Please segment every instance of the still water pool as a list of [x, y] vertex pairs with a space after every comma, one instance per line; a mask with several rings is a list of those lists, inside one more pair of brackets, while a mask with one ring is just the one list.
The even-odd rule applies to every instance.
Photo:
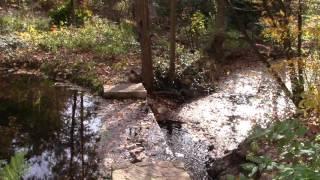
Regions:
[[32, 75], [16, 75], [0, 76], [0, 160], [9, 160], [16, 152], [25, 152], [28, 165], [28, 169], [23, 179], [97, 179], [99, 175], [98, 170], [99, 159], [96, 151], [99, 138], [99, 131], [101, 123], [101, 118], [97, 115], [96, 110], [99, 104], [99, 99], [80, 89], [55, 83]]

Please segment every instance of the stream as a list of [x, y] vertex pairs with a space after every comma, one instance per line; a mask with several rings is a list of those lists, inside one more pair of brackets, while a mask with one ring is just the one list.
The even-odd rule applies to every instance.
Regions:
[[33, 75], [11, 75], [7, 76], [0, 76], [0, 132], [1, 136], [0, 143], [0, 159], [5, 160], [9, 160], [15, 153], [20, 152], [26, 153], [28, 169], [23, 179], [95, 179], [99, 177], [97, 171], [99, 160], [96, 152], [97, 144], [99, 140], [99, 130], [101, 126], [101, 117], [97, 116], [96, 110], [100, 100], [79, 88], [64, 84], [52, 82]]
[[225, 156], [247, 138], [251, 130], [258, 125], [266, 128], [273, 120], [288, 118], [294, 113], [295, 109], [292, 103], [279, 88], [264, 66], [259, 62], [245, 59], [228, 66], [228, 74], [222, 77], [218, 83], [216, 92], [207, 96], [199, 98], [183, 105], [173, 112], [174, 115], [165, 121], [157, 123], [154, 116], [144, 100], [106, 100], [95, 96], [80, 88], [69, 84], [57, 83], [32, 75], [14, 75], [0, 76], [0, 135], [0, 160], [9, 160], [16, 152], [25, 152], [29, 167], [23, 179], [95, 179], [111, 177], [113, 165], [119, 163], [131, 163], [155, 161], [176, 161], [183, 162], [192, 179], [210, 179], [208, 169], [213, 161]]

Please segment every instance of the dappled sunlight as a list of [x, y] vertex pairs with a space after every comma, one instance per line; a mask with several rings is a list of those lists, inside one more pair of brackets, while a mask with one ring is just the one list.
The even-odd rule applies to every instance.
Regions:
[[290, 116], [293, 112], [294, 106], [291, 101], [283, 94], [271, 76], [263, 65], [257, 61], [245, 64], [245, 62], [239, 62], [234, 64], [234, 68], [229, 75], [219, 81], [218, 91], [210, 95], [183, 106], [178, 113], [178, 117], [183, 121], [189, 123], [195, 123], [204, 130], [207, 137], [215, 146], [215, 152], [217, 157], [223, 156], [225, 151], [234, 149], [247, 137], [254, 126], [258, 125], [264, 127], [271, 123], [273, 119], [278, 118], [282, 119]]

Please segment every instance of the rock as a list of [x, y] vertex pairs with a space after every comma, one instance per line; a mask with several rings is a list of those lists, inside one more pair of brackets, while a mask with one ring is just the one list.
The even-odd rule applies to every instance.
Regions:
[[208, 147], [208, 151], [210, 151], [214, 150], [215, 146], [213, 145], [209, 145]]
[[184, 163], [183, 163], [179, 161], [173, 161], [172, 164], [173, 162], [174, 167], [182, 169], [186, 168], [185, 167]]
[[136, 156], [136, 160], [139, 162], [141, 162], [148, 157], [143, 153], [140, 154]]
[[134, 163], [133, 164], [135, 163], [142, 162], [142, 158], [137, 157], [139, 156], [133, 155], [132, 156], [132, 160], [131, 158], [130, 163]]
[[164, 161], [160, 161], [156, 162], [142, 162], [131, 165], [121, 169], [115, 169], [112, 174], [112, 179], [115, 180], [138, 180], [147, 179], [168, 180], [177, 180], [175, 179], [184, 180], [189, 180], [191, 179], [189, 175], [185, 170], [183, 164]]
[[132, 144], [127, 146], [126, 147], [127, 150], [132, 150], [138, 146], [136, 144]]
[[104, 88], [104, 92], [103, 94], [105, 98], [125, 99], [131, 99], [138, 98], [142, 98], [142, 99], [147, 97], [147, 92], [142, 83], [135, 84], [131, 83], [126, 83], [128, 84], [110, 85], [105, 85]]
[[179, 91], [181, 95], [185, 97], [192, 98], [196, 96], [196, 94], [193, 90], [182, 88], [184, 89], [182, 89]]
[[140, 152], [144, 151], [144, 147], [138, 147], [129, 151], [131, 152], [129, 153], [135, 154], [142, 153]]
[[135, 70], [131, 70], [127, 75], [128, 75], [128, 82], [133, 83], [138, 83], [142, 82], [141, 73], [139, 73], [139, 72]]
[[155, 108], [155, 113], [157, 121], [166, 121], [169, 113], [169, 111], [167, 107], [161, 105], [161, 106]]
[[157, 108], [157, 113], [160, 114], [164, 114], [168, 113], [168, 108], [165, 107], [165, 106], [161, 106]]

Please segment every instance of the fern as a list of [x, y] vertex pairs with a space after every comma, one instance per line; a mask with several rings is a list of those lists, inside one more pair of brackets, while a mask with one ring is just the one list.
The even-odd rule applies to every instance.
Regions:
[[25, 153], [17, 153], [10, 159], [10, 163], [6, 165], [1, 169], [0, 170], [0, 179], [5, 180], [20, 180], [24, 174], [27, 169], [27, 164], [25, 158]]

